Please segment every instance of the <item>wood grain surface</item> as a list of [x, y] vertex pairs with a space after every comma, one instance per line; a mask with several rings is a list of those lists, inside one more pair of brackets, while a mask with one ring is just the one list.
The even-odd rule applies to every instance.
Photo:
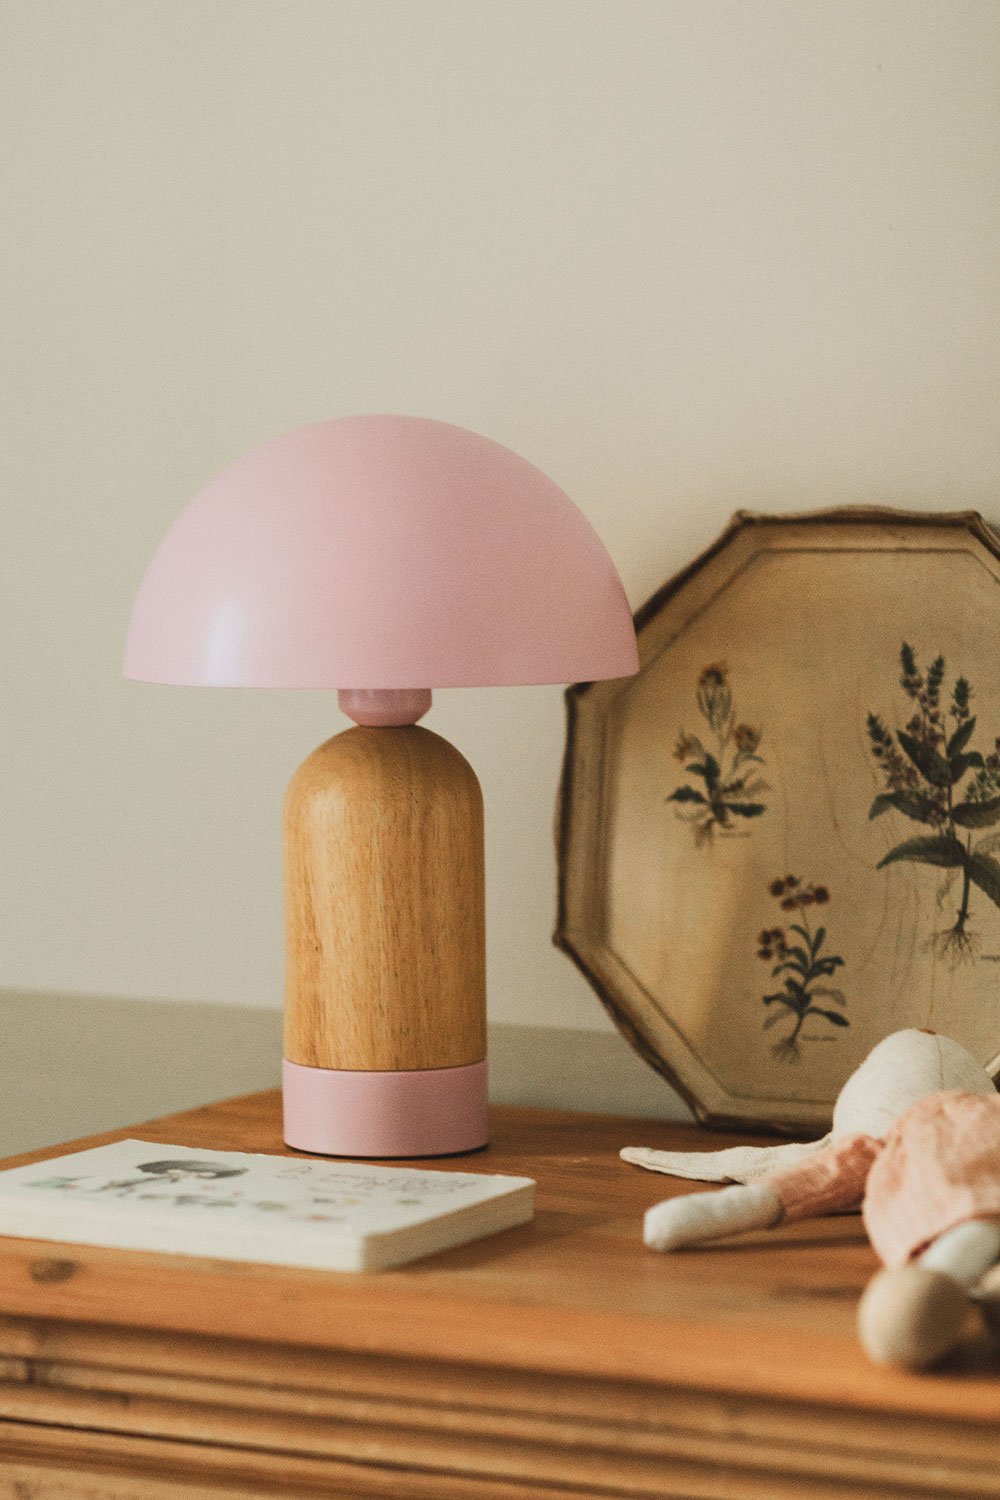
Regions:
[[482, 795], [472, 768], [452, 744], [423, 727], [387, 728], [355, 727], [325, 742], [300, 766], [290, 782], [285, 802], [286, 980], [285, 1055], [293, 1062], [321, 1068], [372, 1070], [444, 1068], [480, 1062], [486, 1053], [485, 944]]
[[[723, 1143], [695, 1128], [560, 1113], [500, 1109], [488, 1150], [434, 1166], [532, 1175], [539, 1181], [535, 1222], [394, 1272], [356, 1276], [0, 1239], [0, 1497], [91, 1497], [257, 1495], [492, 1497], [773, 1497], [1000, 1496], [996, 1443], [1000, 1406], [1000, 1362], [976, 1331], [945, 1372], [920, 1377], [877, 1370], [854, 1343], [854, 1307], [875, 1262], [856, 1217], [828, 1219], [673, 1257], [659, 1257], [640, 1243], [641, 1212], [660, 1197], [693, 1187], [623, 1165], [616, 1153], [624, 1143], [680, 1148]], [[88, 1145], [130, 1134], [162, 1143], [292, 1154], [281, 1143], [279, 1096], [274, 1092], [225, 1103], [87, 1141]]]

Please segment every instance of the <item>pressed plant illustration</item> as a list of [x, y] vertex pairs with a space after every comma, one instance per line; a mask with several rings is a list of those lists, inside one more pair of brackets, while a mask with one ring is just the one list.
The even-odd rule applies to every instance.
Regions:
[[[807, 913], [810, 908], [825, 906], [831, 901], [828, 888], [820, 884], [805, 884], [792, 874], [772, 881], [767, 889], [787, 915], [787, 925], [761, 931], [758, 940], [758, 959], [773, 965], [770, 978], [781, 980], [781, 988], [762, 996], [764, 1007], [774, 1007], [762, 1024], [765, 1031], [789, 1019], [792, 1023], [790, 1031], [772, 1046], [772, 1054], [782, 1061], [795, 1062], [800, 1061], [802, 1042], [809, 1039], [801, 1036], [804, 1023], [814, 1016], [838, 1028], [847, 1028], [850, 1023], [843, 1011], [847, 1003], [844, 993], [830, 982], [845, 962], [839, 955], [823, 952], [828, 930], [824, 925], [813, 926]], [[797, 921], [790, 920], [792, 914], [797, 914]]]
[[957, 877], [961, 880], [954, 923], [933, 938], [938, 949], [954, 962], [973, 956], [978, 939], [968, 926], [973, 885], [1000, 908], [1000, 865], [992, 852], [1000, 847], [1000, 834], [989, 834], [974, 842], [977, 831], [994, 827], [1000, 820], [1000, 738], [985, 755], [970, 746], [978, 725], [971, 708], [972, 689], [965, 676], [956, 677], [947, 707], [942, 700], [946, 667], [944, 656], [938, 655], [924, 673], [920, 669], [914, 649], [904, 641], [900, 655], [900, 684], [914, 708], [904, 728], [891, 733], [879, 715], [869, 712], [867, 724], [872, 753], [886, 786], [874, 799], [869, 814], [871, 820], [893, 810], [931, 831], [897, 844], [880, 859], [878, 869], [903, 861], [939, 867], [949, 872], [938, 894], [939, 906], [947, 899]]
[[689, 780], [679, 786], [664, 800], [674, 803], [678, 817], [692, 824], [697, 844], [708, 842], [716, 830], [732, 832], [738, 821], [758, 817], [766, 811], [766, 804], [758, 798], [769, 788], [756, 769], [766, 763], [758, 753], [762, 737], [761, 730], [736, 718], [726, 664], [716, 663], [705, 667], [698, 678], [697, 706], [710, 731], [696, 736], [681, 729], [673, 755], [683, 764]]

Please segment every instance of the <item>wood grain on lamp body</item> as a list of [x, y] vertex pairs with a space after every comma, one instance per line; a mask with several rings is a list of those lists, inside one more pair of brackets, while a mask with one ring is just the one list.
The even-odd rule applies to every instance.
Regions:
[[303, 763], [290, 781], [285, 804], [286, 962], [285, 1056], [293, 1062], [326, 1069], [383, 1070], [457, 1067], [481, 1061], [486, 1055], [483, 832], [482, 794], [473, 769], [450, 743], [428, 730], [415, 726], [389, 729], [353, 728], [325, 742]]
[[[627, 1140], [675, 1150], [731, 1142], [688, 1127], [541, 1111], [498, 1109], [486, 1152], [435, 1164], [443, 1169], [510, 1172], [538, 1178], [535, 1222], [397, 1271], [367, 1275], [331, 1274], [0, 1238], [0, 1496], [5, 1500], [207, 1500], [210, 1496], [423, 1497], [430, 1500], [565, 1500], [569, 1497], [693, 1500], [919, 1500], [1000, 1495], [995, 1442], [1000, 1413], [1000, 1365], [982, 1341], [972, 1341], [945, 1373], [919, 1377], [875, 1369], [859, 1353], [853, 1307], [875, 1261], [856, 1217], [816, 1221], [673, 1257], [656, 1256], [640, 1243], [641, 1212], [656, 1198], [692, 1187], [625, 1166], [616, 1151]], [[269, 1092], [115, 1132], [159, 1142], [283, 1153], [278, 1095]]]

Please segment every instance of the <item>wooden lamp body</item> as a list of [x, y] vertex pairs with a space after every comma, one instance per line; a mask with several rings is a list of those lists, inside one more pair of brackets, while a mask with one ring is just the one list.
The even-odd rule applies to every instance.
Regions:
[[134, 600], [125, 652], [125, 674], [151, 683], [337, 691], [341, 709], [360, 726], [322, 745], [291, 781], [286, 811], [288, 972], [284, 1075], [286, 1141], [294, 1147], [336, 1155], [389, 1156], [441, 1154], [475, 1148], [486, 1141], [482, 807], [477, 779], [456, 750], [415, 724], [429, 710], [433, 689], [590, 681], [634, 672], [639, 664], [628, 602], [612, 561], [584, 516], [551, 479], [511, 449], [453, 424], [404, 415], [369, 413], [311, 423], [265, 441], [224, 468], [189, 502], [157, 547]]
[[286, 916], [285, 1111], [286, 1141], [301, 1149], [350, 1156], [425, 1156], [474, 1149], [487, 1143], [483, 809], [480, 785], [470, 765], [448, 741], [416, 724], [402, 727], [354, 727], [325, 742], [299, 766], [287, 789], [284, 817]]

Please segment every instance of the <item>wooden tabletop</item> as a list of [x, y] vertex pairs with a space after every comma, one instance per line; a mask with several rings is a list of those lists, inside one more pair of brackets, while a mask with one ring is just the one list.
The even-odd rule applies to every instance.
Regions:
[[[100, 1466], [105, 1449], [143, 1468], [145, 1445], [205, 1486], [215, 1449], [247, 1463], [249, 1494], [278, 1494], [268, 1463], [329, 1495], [393, 1494], [391, 1474], [405, 1468], [408, 1494], [449, 1495], [844, 1495], [1000, 1495], [995, 1448], [1000, 1409], [1000, 1359], [976, 1333], [945, 1371], [922, 1377], [878, 1370], [861, 1355], [854, 1336], [855, 1301], [876, 1264], [857, 1217], [829, 1218], [668, 1257], [641, 1244], [641, 1213], [661, 1196], [700, 1189], [625, 1165], [617, 1156], [623, 1144], [712, 1149], [744, 1139], [677, 1125], [532, 1110], [496, 1109], [492, 1145], [480, 1154], [435, 1162], [439, 1168], [532, 1175], [538, 1182], [535, 1222], [398, 1270], [366, 1274], [330, 1273], [0, 1238], [0, 1452], [26, 1465], [70, 1462], [60, 1444]], [[160, 1143], [282, 1153], [279, 1095], [267, 1093], [229, 1101], [74, 1144], [90, 1146], [129, 1135]], [[60, 1153], [66, 1146], [9, 1160], [10, 1166]]]

